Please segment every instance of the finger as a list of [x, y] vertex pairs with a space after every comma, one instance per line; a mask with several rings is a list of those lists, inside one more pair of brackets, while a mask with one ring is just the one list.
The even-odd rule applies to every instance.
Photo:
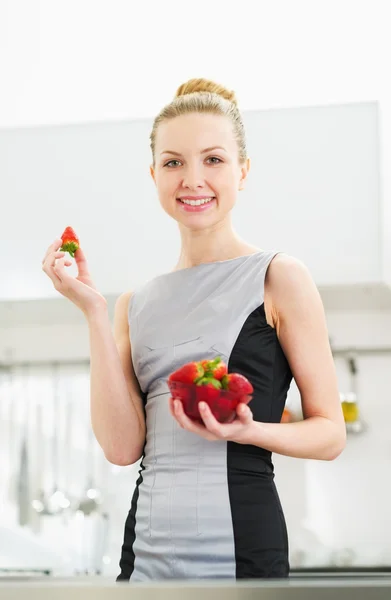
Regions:
[[200, 414], [205, 426], [210, 432], [219, 437], [225, 437], [225, 432], [223, 426], [217, 420], [214, 416], [209, 406], [204, 402], [199, 402], [199, 408]]
[[62, 258], [65, 256], [65, 252], [63, 251], [56, 251], [54, 252], [49, 254], [46, 260], [47, 264], [50, 266], [54, 266], [56, 259]]
[[64, 258], [59, 258], [61, 259], [58, 259], [53, 267], [54, 272], [62, 283], [70, 276], [66, 273], [65, 267], [65, 263], [69, 263], [68, 265], [69, 267], [72, 263]]
[[44, 262], [42, 267], [45, 272], [53, 268], [55, 264], [57, 259], [64, 257], [65, 253], [66, 252], [53, 252], [47, 256]]
[[180, 426], [189, 431], [196, 433], [201, 433], [205, 429], [202, 424], [201, 426], [187, 416], [184, 411], [182, 402], [178, 400], [174, 400], [173, 404], [174, 416], [180, 425]]
[[48, 248], [43, 258], [42, 263], [43, 265], [44, 263], [48, 257], [48, 256], [54, 252], [58, 251], [58, 249], [62, 246], [62, 242], [61, 238], [57, 238]]
[[80, 247], [76, 250], [74, 255], [78, 270], [78, 276], [81, 277], [89, 277], [90, 275], [87, 260], [84, 251]]
[[253, 419], [253, 415], [251, 410], [247, 405], [243, 403], [239, 403], [236, 409], [237, 414], [239, 419], [243, 424], [248, 425]]
[[182, 402], [179, 400], [175, 399], [172, 404], [173, 410], [173, 415], [178, 422], [181, 426], [182, 427], [186, 428], [190, 427], [192, 422], [191, 421], [187, 416], [184, 411]]
[[63, 258], [66, 252], [54, 252], [49, 254], [42, 266], [43, 271], [51, 278], [54, 283], [59, 283], [60, 279], [54, 268], [56, 264], [56, 260]]
[[184, 413], [183, 406], [181, 402], [177, 400], [173, 400], [173, 410], [174, 416], [177, 421], [182, 428], [190, 432], [198, 435], [208, 441], [215, 441], [219, 438], [206, 429], [206, 427], [198, 422], [191, 419]]
[[171, 414], [175, 419], [174, 406], [174, 401], [172, 397], [170, 397], [169, 400], [169, 409]]
[[43, 270], [48, 269], [49, 269], [55, 266], [57, 258], [58, 259], [63, 258], [67, 254], [63, 251], [57, 251], [49, 254], [43, 264]]

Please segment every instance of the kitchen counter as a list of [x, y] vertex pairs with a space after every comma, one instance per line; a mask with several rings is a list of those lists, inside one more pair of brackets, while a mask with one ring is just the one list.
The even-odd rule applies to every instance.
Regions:
[[369, 575], [357, 577], [352, 575], [336, 579], [321, 575], [317, 578], [297, 577], [287, 580], [247, 582], [181, 582], [134, 584], [113, 582], [112, 578], [94, 577], [61, 579], [53, 578], [0, 578], [0, 600], [73, 600], [123, 600], [131, 598], [133, 600], [185, 600], [201, 600], [233, 600], [314, 600], [369, 600], [391, 600], [391, 577], [384, 574], [380, 576]]

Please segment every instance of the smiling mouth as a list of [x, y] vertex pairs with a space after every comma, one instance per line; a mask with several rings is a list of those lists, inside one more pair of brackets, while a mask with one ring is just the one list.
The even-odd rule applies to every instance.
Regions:
[[211, 197], [207, 198], [194, 200], [183, 199], [179, 198], [177, 199], [179, 202], [188, 206], [192, 206], [196, 207], [197, 206], [201, 206], [209, 203], [214, 200], [215, 200], [215, 197]]

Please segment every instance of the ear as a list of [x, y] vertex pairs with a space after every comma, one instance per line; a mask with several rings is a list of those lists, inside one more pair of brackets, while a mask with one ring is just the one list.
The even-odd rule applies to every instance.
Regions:
[[247, 158], [245, 162], [242, 164], [240, 169], [241, 173], [239, 184], [239, 189], [240, 191], [244, 189], [244, 185], [249, 171], [250, 169], [250, 158]]
[[155, 171], [153, 165], [151, 165], [150, 168], [150, 173], [153, 180], [156, 186]]

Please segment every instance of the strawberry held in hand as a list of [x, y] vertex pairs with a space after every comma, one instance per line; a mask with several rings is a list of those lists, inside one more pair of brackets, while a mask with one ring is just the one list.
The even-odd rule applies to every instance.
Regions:
[[73, 259], [76, 251], [79, 247], [80, 243], [78, 238], [72, 227], [68, 226], [64, 231], [61, 237], [62, 241], [62, 245], [60, 249], [61, 251], [68, 252]]

